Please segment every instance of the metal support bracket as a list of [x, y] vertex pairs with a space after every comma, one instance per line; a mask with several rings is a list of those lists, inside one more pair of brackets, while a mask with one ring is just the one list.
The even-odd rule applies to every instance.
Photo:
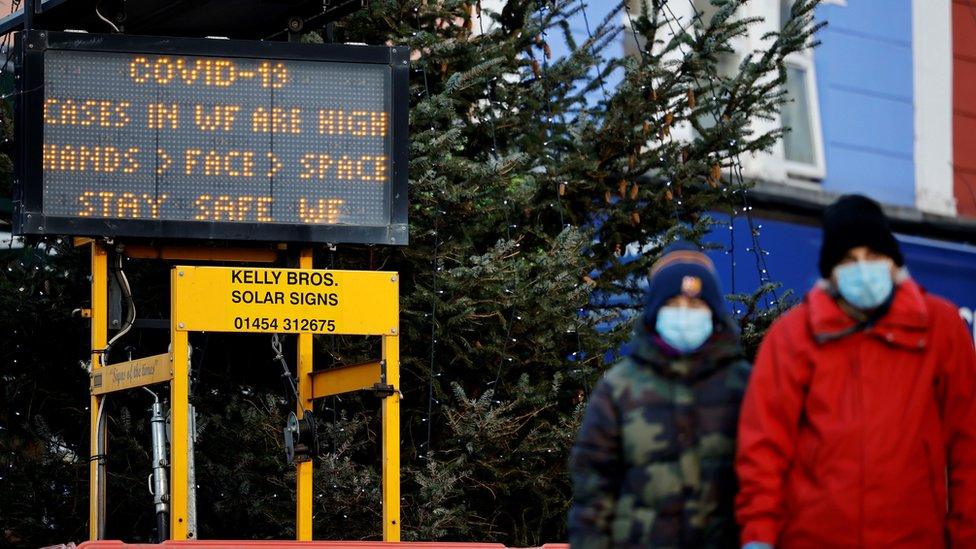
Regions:
[[306, 410], [302, 418], [298, 418], [294, 412], [290, 413], [284, 430], [284, 441], [286, 462], [290, 464], [315, 460], [319, 457], [320, 447], [314, 417], [311, 410]]
[[311, 382], [311, 396], [312, 400], [345, 393], [363, 390], [372, 390], [378, 385], [386, 386], [386, 378], [383, 372], [384, 367], [381, 361], [349, 365], [330, 369], [316, 371], [309, 374]]
[[398, 393], [399, 391], [393, 386], [388, 384], [382, 383], [375, 383], [370, 389], [372, 392], [381, 398], [386, 398]]

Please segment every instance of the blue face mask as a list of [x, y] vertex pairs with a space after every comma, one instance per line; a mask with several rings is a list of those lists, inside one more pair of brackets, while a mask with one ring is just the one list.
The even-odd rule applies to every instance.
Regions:
[[869, 261], [859, 261], [854, 263], [838, 266], [834, 271], [838, 291], [845, 300], [856, 308], [864, 310], [874, 309], [886, 301], [891, 294], [894, 286], [891, 271], [891, 262], [883, 260], [873, 260]]
[[714, 328], [711, 309], [695, 309], [684, 307], [665, 306], [658, 310], [655, 328], [657, 333], [667, 344], [683, 354], [689, 353], [701, 347], [712, 334]]

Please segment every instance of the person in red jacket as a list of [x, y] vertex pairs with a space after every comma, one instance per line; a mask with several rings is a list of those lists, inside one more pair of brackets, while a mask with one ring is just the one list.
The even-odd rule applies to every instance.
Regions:
[[735, 466], [740, 485], [736, 500], [736, 515], [745, 547], [808, 548], [842, 547], [879, 548], [976, 548], [976, 357], [971, 336], [953, 304], [922, 289], [905, 271], [901, 251], [878, 204], [862, 196], [844, 196], [825, 210], [819, 267], [823, 278], [805, 297], [803, 302], [775, 322], [761, 344], [741, 410]]

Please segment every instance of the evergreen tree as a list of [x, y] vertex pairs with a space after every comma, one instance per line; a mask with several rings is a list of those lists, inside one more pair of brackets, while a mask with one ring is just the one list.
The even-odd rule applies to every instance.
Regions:
[[[815, 0], [797, 0], [789, 23], [728, 75], [717, 70], [721, 58], [757, 21], [736, 15], [744, 0], [714, 0], [714, 16], [678, 22], [670, 7], [688, 0], [646, 0], [632, 7], [628, 28], [641, 53], [618, 60], [604, 55], [607, 44], [624, 39], [622, 4], [580, 44], [569, 31], [569, 20], [587, 8], [580, 0], [509, 0], [497, 14], [474, 0], [374, 0], [369, 8], [338, 22], [337, 40], [411, 47], [410, 245], [402, 248], [349, 246], [316, 250], [316, 267], [398, 270], [401, 274], [403, 491], [404, 539], [496, 541], [520, 546], [564, 539], [569, 490], [565, 464], [588, 391], [629, 335], [642, 277], [665, 243], [678, 235], [699, 240], [711, 227], [710, 211], [744, 210], [746, 185], [738, 175], [738, 157], [772, 147], [782, 131], [756, 132], [749, 121], [774, 115], [783, 101], [784, 57], [811, 45]], [[0, 329], [9, 339], [0, 412], [0, 509], [7, 542], [36, 544], [84, 537], [87, 509], [87, 379], [77, 364], [87, 353], [85, 325], [67, 314], [87, 294], [85, 254], [48, 241], [36, 272], [21, 258], [12, 259], [2, 281]], [[197, 458], [201, 538], [293, 537], [293, 472], [283, 463], [280, 433], [287, 410], [266, 336], [194, 335], [194, 401], [201, 417]], [[378, 399], [370, 395], [345, 395], [316, 404], [326, 450], [315, 475], [315, 532], [317, 538], [378, 538], [380, 521]], [[140, 491], [148, 472], [146, 395], [121, 395], [111, 404], [110, 537], [147, 540], [151, 526], [151, 500]], [[166, 279], [158, 263], [129, 262], [141, 310], [166, 318]], [[379, 356], [376, 341], [337, 337], [317, 339], [317, 368]], [[770, 283], [749, 297], [742, 320], [753, 343], [781, 303], [769, 300]], [[25, 279], [46, 288], [44, 296], [18, 297]], [[550, 54], [556, 41], [567, 41], [571, 54], [558, 59]], [[160, 345], [151, 336], [127, 336], [132, 345]], [[51, 346], [53, 328], [64, 345]], [[36, 483], [41, 473], [51, 484]]]

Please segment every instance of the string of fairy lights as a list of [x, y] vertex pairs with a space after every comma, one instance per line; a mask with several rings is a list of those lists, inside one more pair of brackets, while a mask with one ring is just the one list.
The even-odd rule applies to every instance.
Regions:
[[[736, 189], [726, 185], [722, 190], [729, 200], [730, 216], [728, 225], [729, 233], [729, 247], [726, 252], [730, 257], [731, 291], [734, 295], [736, 289], [737, 257], [735, 251], [735, 220], [737, 213], [733, 199]], [[671, 19], [664, 13], [664, 21], [673, 36], [686, 33], [694, 26], [692, 21], [686, 26], [682, 26], [679, 18], [675, 17], [666, 0], [658, 6], [671, 13]], [[710, 92], [714, 98], [714, 81], [710, 75], [709, 80]], [[721, 120], [716, 112], [710, 111], [717, 124]], [[683, 57], [687, 54], [678, 42], [678, 50]], [[633, 28], [634, 27], [630, 12], [626, 8], [625, 10]], [[733, 166], [738, 160], [738, 156], [730, 156]], [[698, 13], [692, 0], [690, 0], [693, 12]], [[696, 86], [700, 88], [700, 83], [696, 76], [695, 81]], [[737, 309], [735, 314], [740, 314], [741, 310]], [[674, 30], [676, 25], [680, 31]], [[638, 43], [638, 49], [643, 52]]]
[[[418, 457], [428, 459], [432, 451], [434, 405], [438, 403], [434, 391], [434, 379], [442, 376], [436, 364], [437, 324], [437, 296], [442, 295], [444, 291], [438, 287], [438, 275], [443, 269], [439, 252], [442, 241], [439, 233], [441, 221], [440, 216], [445, 213], [436, 204], [434, 222], [432, 259], [434, 272], [431, 290], [434, 294], [429, 315], [431, 323], [428, 386], [428, 399], [426, 415], [421, 421], [426, 424], [426, 440], [420, 444], [422, 451]], [[500, 160], [495, 119], [494, 102], [495, 94], [494, 85], [495, 79], [491, 79], [486, 82], [485, 94], [488, 101], [483, 110], [486, 114], [491, 142], [490, 155], [496, 161]], [[514, 321], [522, 318], [517, 315], [513, 296], [513, 303], [509, 310], [506, 326], [506, 333], [501, 355], [494, 380], [488, 384], [495, 387], [500, 379], [503, 364], [514, 360], [507, 352], [512, 339], [511, 329]], [[430, 86], [428, 76], [428, 58], [421, 47], [419, 64], [423, 77], [425, 98], [430, 99]], [[512, 242], [512, 229], [518, 227], [511, 222], [509, 203], [506, 198], [503, 202], [506, 218], [505, 224], [506, 240]], [[475, 3], [480, 34], [485, 33], [480, 0]], [[510, 295], [515, 294], [511, 287], [506, 287], [504, 291]], [[513, 284], [518, 285], [517, 272]], [[419, 8], [415, 8], [414, 12], [419, 14]]]
[[[441, 376], [436, 363], [437, 327], [437, 296], [443, 292], [437, 285], [437, 273], [444, 269], [440, 262], [439, 251], [441, 243], [438, 231], [440, 220], [435, 214], [434, 224], [433, 259], [435, 274], [432, 287], [435, 297], [432, 301], [429, 315], [431, 323], [428, 387], [428, 400], [426, 416], [422, 421], [426, 424], [426, 439], [421, 445], [423, 451], [419, 454], [422, 459], [429, 457], [432, 450], [432, 437], [434, 406], [437, 402], [434, 392], [434, 379]], [[549, 78], [549, 48], [547, 42], [548, 32], [545, 14], [548, 8], [543, 0], [536, 4], [540, 14], [540, 25], [541, 43], [536, 44], [543, 52], [541, 63], [535, 56], [535, 50], [530, 46], [529, 50], [534, 62], [541, 66], [540, 80], [545, 103], [546, 139], [544, 146], [551, 146], [555, 137], [551, 82]], [[508, 311], [505, 336], [494, 378], [488, 385], [496, 391], [505, 364], [515, 361], [508, 351], [518, 340], [511, 335], [514, 322], [523, 319], [518, 315], [513, 287], [506, 287], [504, 291], [513, 301]], [[491, 156], [497, 161], [499, 157], [495, 110], [494, 78], [487, 82], [486, 90], [487, 104], [483, 110], [486, 114], [491, 142]], [[555, 201], [549, 206], [555, 206], [559, 216], [561, 227], [565, 228], [564, 205], [561, 197], [559, 177], [555, 177]], [[427, 72], [429, 67], [425, 52], [421, 51], [420, 65], [424, 83], [424, 96], [430, 99], [430, 87]], [[518, 227], [512, 220], [508, 200], [504, 199], [506, 219], [505, 231], [507, 242], [513, 242], [512, 230]], [[576, 339], [576, 350], [570, 357], [577, 361], [583, 357], [581, 336], [577, 325], [572, 328]], [[479, 33], [484, 36], [485, 31], [480, 2], [476, 2]], [[601, 91], [606, 94], [601, 73], [597, 76], [601, 81]], [[519, 285], [517, 271], [512, 280], [515, 286]], [[555, 159], [558, 163], [561, 155], [557, 149]], [[520, 247], [520, 242], [514, 242], [515, 247]], [[490, 404], [500, 404], [497, 399]], [[437, 214], [443, 213], [438, 209]]]
[[[760, 283], [769, 282], [768, 269], [765, 263], [765, 257], [769, 252], [763, 250], [759, 242], [759, 230], [763, 226], [754, 224], [751, 213], [752, 207], [748, 203], [741, 170], [741, 160], [737, 152], [730, 157], [732, 165], [730, 172], [733, 181], [732, 190], [728, 186], [724, 190], [730, 203], [729, 240], [729, 248], [725, 252], [731, 256], [731, 272], [732, 292], [735, 293], [735, 280], [737, 268], [737, 262], [735, 248], [735, 217], [739, 213], [733, 201], [734, 194], [740, 194], [746, 202], [743, 209], [750, 227], [750, 231], [753, 241], [753, 246], [748, 249], [756, 254], [757, 267], [760, 277]], [[694, 26], [692, 21], [685, 27], [666, 1], [658, 5], [665, 12], [664, 21], [673, 36], [686, 33]], [[646, 63], [648, 54], [640, 44], [641, 40], [629, 9], [624, 8], [624, 12], [627, 16], [637, 49], [642, 59]], [[701, 23], [700, 15], [695, 8], [693, 1], [689, 0], [696, 19]], [[710, 78], [708, 82], [711, 93], [714, 97], [714, 81]], [[714, 111], [710, 111], [715, 120], [719, 122], [719, 114]], [[683, 56], [687, 54], [679, 42], [678, 49]], [[695, 77], [696, 86], [701, 86], [700, 81]], [[670, 187], [670, 180], [665, 184]]]
[[[638, 33], [629, 9], [625, 5], [622, 9], [628, 19], [630, 29], [633, 34], [636, 46], [642, 61], [645, 65], [648, 61], [647, 57], [648, 53], [641, 47]], [[672, 214], [676, 222], [680, 220], [681, 207], [682, 205], [681, 197], [673, 195], [673, 187], [672, 182], [669, 177], [665, 182], [665, 186], [672, 197], [669, 201], [671, 205]], [[669, 131], [661, 133], [662, 142], [666, 144], [671, 144], [675, 143], [675, 139], [672, 133]], [[667, 114], [662, 119], [662, 124], [666, 120]], [[646, 84], [640, 89], [646, 89]]]
[[[552, 104], [552, 94], [551, 81], [549, 77], [549, 61], [551, 54], [551, 49], [548, 43], [547, 23], [544, 16], [547, 8], [544, 0], [540, 0], [539, 4], [540, 12], [540, 31], [543, 43], [538, 45], [542, 50], [542, 71], [543, 95], [545, 99], [547, 141], [551, 143], [556, 135], [553, 127], [554, 119]], [[555, 188], [555, 195], [561, 230], [569, 227], [565, 220], [565, 206], [560, 190], [563, 184], [558, 177], [553, 177]], [[575, 322], [573, 328], [566, 330], [575, 334], [576, 350], [570, 355], [574, 361], [582, 360], [584, 356], [579, 328], [579, 322]], [[581, 0], [580, 3], [590, 40], [589, 42], [592, 48], [592, 34], [589, 30], [589, 25], [585, 10], [585, 3]], [[603, 81], [603, 77], [597, 59], [596, 63], [601, 90], [606, 101], [607, 96]], [[562, 165], [562, 155], [560, 149], [555, 147], [556, 155], [555, 160], [558, 165]], [[578, 317], [583, 316], [586, 311], [581, 309], [578, 313]], [[530, 52], [535, 62], [535, 51], [530, 48]], [[579, 282], [575, 282], [574, 288], [578, 287]]]
[[[512, 337], [512, 325], [515, 320], [522, 320], [516, 313], [516, 299], [515, 293], [510, 286], [504, 289], [505, 293], [510, 296], [512, 302], [509, 308], [504, 337], [494, 380], [488, 383], [494, 392], [496, 398], [492, 399], [492, 405], [501, 403], [497, 398], [497, 389], [505, 362], [511, 363], [515, 358], [507, 355], [511, 344], [518, 341]], [[486, 94], [488, 98], [488, 104], [486, 108], [492, 140], [492, 152], [497, 162], [498, 158], [498, 148], [496, 140], [494, 95], [493, 84], [496, 80], [492, 80], [487, 83]], [[511, 221], [511, 210], [507, 197], [503, 202], [505, 214], [505, 222], [506, 242], [512, 242], [512, 236], [511, 231], [518, 226]], [[479, 8], [478, 19], [481, 36], [484, 36], [484, 25], [479, 0], [478, 4]], [[516, 270], [515, 275], [512, 279], [516, 288], [520, 285], [518, 271]], [[521, 247], [520, 242], [516, 241], [514, 247]]]
[[[594, 51], [593, 36], [586, 8], [585, 0], [580, 0], [580, 7], [584, 23], [584, 27], [589, 38], [591, 53], [596, 58], [596, 52]], [[604, 99], [606, 102], [608, 99], [608, 95], [605, 86], [602, 70], [597, 61], [597, 74], [601, 91]]]
[[[429, 315], [431, 323], [430, 332], [430, 353], [427, 415], [422, 420], [426, 425], [426, 441], [421, 443], [422, 452], [417, 457], [427, 459], [431, 451], [433, 404], [435, 400], [434, 393], [434, 378], [440, 375], [436, 373], [437, 313], [437, 296], [443, 292], [438, 287], [438, 274], [441, 268], [439, 256], [440, 240], [439, 230], [440, 224], [440, 205], [435, 203], [434, 227], [431, 235], [433, 239], [432, 258], [433, 273], [431, 287], [432, 297]], [[423, 77], [424, 95], [425, 99], [430, 100], [431, 96], [427, 71], [428, 67], [428, 60], [424, 48], [420, 47], [419, 66]], [[419, 8], [414, 7], [415, 14], [419, 13]]]
[[[771, 279], [765, 258], [770, 253], [762, 248], [760, 241], [761, 224], [756, 223], [752, 215], [752, 207], [749, 201], [739, 150], [729, 156], [730, 165], [730, 173], [732, 184], [724, 189], [730, 208], [730, 220], [728, 226], [730, 233], [730, 243], [728, 251], [731, 261], [732, 292], [735, 293], [735, 275], [737, 268], [737, 262], [735, 250], [735, 219], [739, 212], [733, 198], [738, 194], [742, 200], [741, 211], [748, 224], [752, 246], [747, 248], [747, 252], [753, 252], [761, 285], [770, 283]], [[693, 19], [687, 26], [682, 26], [680, 19], [666, 1], [661, 4], [664, 21], [673, 35], [677, 37], [676, 25], [682, 34], [694, 28], [695, 21], [704, 27], [701, 15], [694, 4], [693, 0], [688, 0], [694, 14]], [[712, 97], [716, 97], [714, 77], [707, 78], [707, 86]], [[717, 123], [721, 123], [720, 114], [715, 110], [708, 110]], [[779, 300], [774, 289], [772, 301], [766, 294], [766, 306], [772, 305], [774, 300]], [[697, 87], [702, 88], [700, 79], [693, 76]], [[682, 55], [686, 53], [679, 42], [678, 48]], [[736, 310], [736, 314], [741, 314], [742, 310]], [[625, 9], [629, 19], [631, 14]], [[635, 27], [631, 18], [631, 27]], [[644, 54], [638, 43], [638, 49]], [[734, 147], [735, 142], [729, 144]]]
[[[754, 255], [761, 285], [772, 283], [765, 257], [770, 253], [763, 249], [760, 242], [760, 236], [761, 224], [756, 223], [752, 215], [753, 208], [749, 199], [749, 190], [745, 183], [740, 153], [736, 151], [732, 158], [732, 168], [731, 172], [735, 187], [730, 192], [730, 206], [734, 216], [735, 207], [731, 200], [732, 195], [739, 194], [742, 201], [742, 209], [748, 225], [752, 246], [745, 251], [754, 253]], [[701, 16], [695, 5], [693, 0], [688, 0], [694, 19], [702, 27], [706, 26]], [[713, 78], [708, 79], [709, 93], [715, 97], [715, 84]], [[774, 287], [772, 301], [767, 297], [766, 306], [771, 306], [779, 297]], [[664, 7], [671, 17], [677, 19], [669, 5], [665, 2]], [[720, 122], [718, 111], [710, 111], [716, 122]], [[730, 230], [734, 241], [734, 217], [730, 221]], [[698, 82], [696, 77], [696, 86]]]

